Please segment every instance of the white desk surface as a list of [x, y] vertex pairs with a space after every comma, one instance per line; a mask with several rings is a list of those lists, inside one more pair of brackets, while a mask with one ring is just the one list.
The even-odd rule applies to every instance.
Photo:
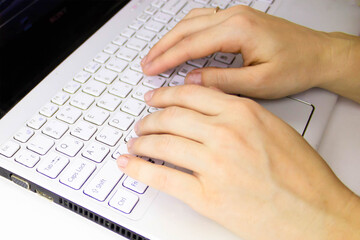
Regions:
[[[0, 178], [0, 187], [1, 191], [0, 204], [0, 235], [2, 239], [32, 239], [43, 240], [84, 239], [88, 240], [107, 239], [122, 240], [123, 238], [116, 234], [90, 221], [29, 191], [24, 189], [1, 177]], [[342, 98], [340, 98], [337, 104], [332, 118], [324, 135], [319, 151], [342, 181], [356, 193], [360, 196], [360, 109], [360, 105]]]

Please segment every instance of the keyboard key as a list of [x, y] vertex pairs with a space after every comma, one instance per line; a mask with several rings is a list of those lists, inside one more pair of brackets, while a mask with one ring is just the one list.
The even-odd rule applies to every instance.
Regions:
[[57, 115], [57, 119], [61, 120], [70, 124], [72, 124], [76, 122], [80, 117], [82, 114], [82, 112], [80, 110], [70, 106], [67, 106], [67, 107], [60, 109], [60, 110]]
[[209, 65], [207, 66], [209, 67], [224, 68], [228, 68], [228, 65], [218, 61], [210, 61]]
[[103, 68], [99, 70], [94, 76], [95, 79], [106, 84], [110, 84], [116, 79], [117, 75], [117, 73], [113, 71]]
[[140, 39], [134, 38], [132, 39], [131, 39], [127, 42], [126, 46], [131, 49], [138, 51], [142, 51], [146, 46], [147, 44], [148, 43]]
[[27, 126], [36, 130], [40, 129], [46, 122], [47, 120], [47, 118], [41, 115], [38, 115], [38, 114], [34, 116], [27, 122]]
[[48, 103], [40, 109], [39, 113], [47, 117], [51, 117], [58, 111], [59, 107], [56, 105], [52, 103]]
[[[136, 37], [140, 39], [144, 40], [148, 42], [152, 41], [155, 37], [156, 35], [155, 33], [149, 30], [143, 29], [139, 30], [136, 34]], [[141, 50], [143, 49], [142, 47]]]
[[160, 74], [159, 75], [166, 78], [172, 77], [170, 76], [174, 73], [175, 69], [173, 68], [171, 69], [170, 69]]
[[162, 9], [162, 12], [167, 13], [171, 15], [175, 15], [186, 5], [187, 1], [185, 0], [169, 0]]
[[89, 196], [99, 201], [104, 201], [116, 185], [120, 180], [123, 175], [123, 174], [119, 169], [114, 161], [107, 161], [96, 175], [91, 181], [85, 188], [84, 193]]
[[111, 44], [111, 43], [109, 44], [105, 47], [103, 51], [106, 53], [110, 54], [111, 55], [115, 54], [118, 50], [119, 48], [119, 46], [117, 45]]
[[85, 114], [84, 119], [87, 121], [99, 126], [103, 125], [105, 121], [106, 121], [109, 116], [110, 115], [108, 111], [102, 109], [97, 107], [93, 107], [92, 109]]
[[249, 6], [251, 4], [252, 0], [236, 0], [234, 1], [233, 1], [235, 5], [244, 5]]
[[64, 91], [69, 93], [72, 94], [73, 94], [78, 91], [78, 90], [81, 86], [80, 83], [73, 81], [71, 81], [65, 85], [63, 89]]
[[188, 73], [195, 69], [196, 69], [196, 67], [185, 64], [183, 64], [178, 72], [178, 74], [184, 77], [186, 77]]
[[40, 158], [39, 156], [34, 153], [31, 152], [26, 150], [23, 150], [16, 156], [15, 161], [27, 167], [32, 168], [39, 162]]
[[128, 63], [122, 60], [114, 58], [110, 59], [106, 65], [106, 68], [119, 73], [121, 72], [127, 67]]
[[147, 185], [136, 180], [128, 176], [124, 181], [123, 184], [124, 187], [129, 189], [135, 192], [140, 194], [144, 194], [146, 190], [148, 187]]
[[41, 155], [45, 155], [52, 147], [55, 144], [54, 141], [42, 135], [35, 135], [28, 143], [27, 148], [32, 151]]
[[135, 195], [129, 192], [124, 189], [118, 189], [116, 193], [112, 198], [109, 203], [109, 205], [118, 210], [122, 212], [127, 214], [131, 213], [131, 212], [136, 205], [139, 200], [139, 198]]
[[99, 53], [95, 56], [94, 61], [95, 61], [102, 64], [106, 63], [110, 58], [110, 55], [104, 52], [101, 52]]
[[109, 92], [110, 93], [114, 95], [119, 97], [124, 98], [132, 91], [132, 86], [128, 84], [118, 81], [117, 81], [110, 87]]
[[153, 20], [150, 20], [149, 22], [145, 24], [145, 29], [158, 33], [163, 29], [165, 25], [163, 23], [157, 22]]
[[55, 179], [60, 173], [67, 165], [69, 163], [69, 159], [67, 158], [54, 153], [50, 153], [41, 160], [37, 169], [37, 171], [41, 173], [50, 178]]
[[58, 105], [64, 105], [70, 97], [69, 94], [66, 93], [62, 91], [58, 92], [52, 99], [51, 102], [52, 102]]
[[120, 105], [121, 101], [121, 99], [111, 94], [107, 93], [103, 95], [99, 101], [98, 100], [97, 106], [105, 109], [109, 111], [115, 111], [116, 108]]
[[146, 7], [144, 11], [146, 13], [150, 15], [154, 15], [157, 11], [158, 9], [155, 7], [151, 5], [150, 5]]
[[132, 50], [128, 48], [123, 48], [120, 50], [119, 51], [117, 55], [116, 54], [117, 58], [118, 58], [122, 59], [126, 61], [130, 62], [134, 60], [138, 53], [137, 51]]
[[206, 65], [207, 61], [207, 58], [199, 58], [201, 59], [196, 59], [187, 61], [188, 64], [194, 66], [198, 68], [202, 68]]
[[184, 80], [185, 78], [181, 76], [177, 75], [175, 76], [174, 77], [170, 82], [169, 85], [170, 87], [175, 86], [183, 85], [184, 84]]
[[42, 131], [42, 133], [55, 139], [60, 139], [65, 133], [68, 129], [69, 128], [68, 125], [56, 120], [50, 120], [44, 127]]
[[221, 53], [217, 53], [214, 59], [217, 61], [230, 65], [234, 60], [235, 59], [235, 55], [231, 53], [223, 53], [219, 52]]
[[197, 8], [203, 8], [204, 6], [203, 4], [199, 3], [191, 2], [189, 1], [188, 3], [182, 11], [184, 14], [188, 14], [192, 9]]
[[149, 19], [150, 21], [151, 15], [144, 13], [143, 13], [137, 17], [137, 20], [141, 22], [145, 22], [144, 23], [148, 21]]
[[149, 91], [153, 89], [145, 86], [140, 85], [137, 89], [133, 92], [132, 97], [139, 100], [144, 101], [144, 95]]
[[143, 26], [143, 22], [141, 22], [136, 20], [132, 22], [129, 26], [129, 28], [136, 30], [138, 30]]
[[154, 16], [154, 18], [153, 19], [158, 22], [165, 24], [167, 24], [172, 18], [172, 16], [171, 15], [159, 12]]
[[70, 106], [71, 105], [80, 109], [85, 110], [86, 110], [94, 103], [95, 99], [95, 98], [85, 93], [81, 92], [74, 96], [70, 102]]
[[127, 38], [122, 36], [118, 36], [111, 42], [113, 43], [120, 46], [123, 46], [127, 40]]
[[89, 80], [86, 84], [83, 89], [83, 92], [87, 93], [96, 97], [100, 96], [106, 89], [106, 85], [100, 82], [93, 80]]
[[211, 6], [216, 7], [218, 7], [222, 9], [225, 9], [227, 6], [231, 1], [232, 0], [213, 0], [211, 4]]
[[165, 3], [164, 0], [153, 0], [151, 4], [153, 6], [157, 8], [161, 8], [164, 4]]
[[135, 59], [131, 64], [131, 65], [130, 69], [136, 71], [140, 73], [144, 73], [142, 71], [141, 63], [141, 59], [139, 58]]
[[101, 131], [96, 137], [96, 140], [109, 146], [115, 146], [122, 136], [122, 132], [114, 128], [109, 126], [110, 127], [104, 127]]
[[14, 135], [14, 139], [20, 142], [24, 143], [28, 141], [34, 134], [34, 131], [32, 129], [25, 127], [22, 128]]
[[251, 6], [251, 7], [255, 9], [263, 12], [267, 12], [267, 11], [269, 8], [271, 3], [270, 3], [266, 1], [262, 1], [256, 0], [258, 1], [254, 1]]
[[80, 151], [84, 144], [79, 140], [76, 139], [69, 136], [65, 136], [67, 137], [64, 137], [56, 148], [56, 150], [68, 156], [73, 157]]
[[116, 149], [112, 155], [113, 158], [116, 159], [120, 156], [125, 154], [129, 154], [128, 150], [127, 145], [126, 143], [122, 143], [122, 145], [121, 143], [117, 149]]
[[130, 115], [123, 112], [118, 112], [110, 119], [109, 124], [109, 125], [117, 128], [124, 131], [128, 130], [130, 126], [134, 123], [135, 119], [132, 115], [131, 117]]
[[84, 69], [86, 71], [93, 74], [94, 73], [102, 66], [99, 63], [92, 61], [86, 65]]
[[81, 139], [85, 141], [88, 141], [94, 134], [97, 130], [97, 129], [94, 125], [84, 121], [81, 121], [77, 123], [71, 131], [71, 135], [72, 135]]
[[143, 82], [143, 85], [153, 88], [159, 88], [163, 86], [166, 81], [166, 79], [162, 77], [158, 76], [149, 76], [145, 77], [145, 78]]
[[137, 138], [139, 136], [135, 133], [134, 129], [132, 130], [131, 130], [125, 138], [125, 142], [127, 142], [131, 139], [133, 138]]
[[123, 74], [120, 78], [121, 81], [128, 83], [132, 85], [137, 85], [141, 80], [143, 76], [143, 74], [132, 70], [130, 69], [126, 69]]
[[146, 105], [142, 102], [134, 99], [128, 99], [125, 103], [121, 108], [122, 111], [130, 114], [135, 116], [139, 116], [143, 110], [144, 110]]
[[62, 175], [60, 179], [60, 182], [67, 186], [68, 186], [76, 190], [80, 189], [85, 182], [95, 170], [96, 168], [95, 164], [92, 163], [86, 160], [79, 158], [72, 160], [70, 165]]
[[98, 163], [102, 162], [110, 151], [109, 148], [102, 145], [98, 143], [94, 142], [92, 142], [86, 147], [82, 153], [82, 156], [93, 161]]
[[136, 31], [132, 29], [128, 28], [127, 28], [121, 32], [121, 36], [128, 38], [132, 37], [135, 33]]
[[20, 149], [20, 145], [12, 141], [8, 141], [0, 145], [0, 155], [2, 155], [8, 158], [10, 158]]

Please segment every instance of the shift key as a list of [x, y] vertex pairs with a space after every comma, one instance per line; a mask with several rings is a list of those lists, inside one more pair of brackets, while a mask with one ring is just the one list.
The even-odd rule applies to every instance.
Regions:
[[103, 202], [114, 188], [124, 174], [119, 169], [115, 161], [107, 161], [96, 175], [85, 188], [84, 193], [89, 196], [99, 201]]

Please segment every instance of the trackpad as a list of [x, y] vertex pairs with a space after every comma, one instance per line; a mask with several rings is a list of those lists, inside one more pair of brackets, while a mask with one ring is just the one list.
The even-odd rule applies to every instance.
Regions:
[[273, 113], [282, 119], [286, 122], [302, 135], [304, 135], [308, 124], [312, 115], [314, 108], [311, 104], [295, 99], [286, 97], [288, 98], [284, 98], [275, 100], [255, 100], [260, 104]]

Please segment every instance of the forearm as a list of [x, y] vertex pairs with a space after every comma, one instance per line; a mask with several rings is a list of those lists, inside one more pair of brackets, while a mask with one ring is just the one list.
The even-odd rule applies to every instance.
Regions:
[[360, 38], [342, 33], [329, 33], [328, 36], [330, 40], [330, 46], [326, 53], [328, 60], [328, 69], [324, 76], [327, 76], [327, 80], [318, 86], [360, 103]]

